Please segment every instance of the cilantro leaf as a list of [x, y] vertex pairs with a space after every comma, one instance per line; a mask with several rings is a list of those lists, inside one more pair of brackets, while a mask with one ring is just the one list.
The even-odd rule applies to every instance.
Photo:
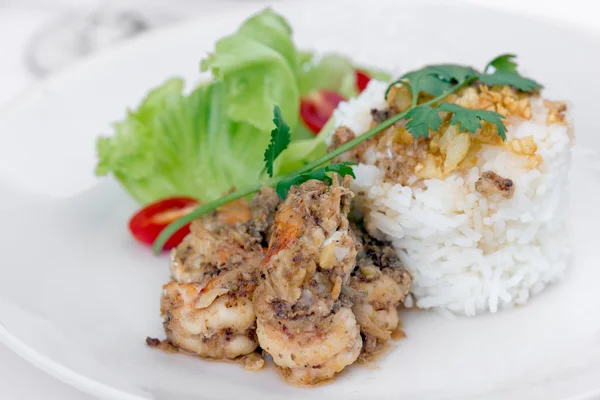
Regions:
[[333, 181], [329, 174], [334, 172], [338, 174], [342, 177], [348, 175], [355, 178], [355, 174], [351, 166], [356, 164], [352, 162], [340, 162], [311, 170], [302, 174], [297, 174], [287, 179], [278, 182], [276, 186], [276, 192], [280, 198], [285, 199], [291, 187], [298, 185], [310, 180], [317, 180], [324, 181], [326, 184], [331, 185]]
[[449, 83], [454, 84], [461, 84], [469, 78], [476, 75], [476, 72], [473, 68], [465, 66], [450, 64], [441, 64], [439, 65], [434, 65], [426, 68], [431, 72], [436, 75], [441, 79]]
[[281, 199], [285, 199], [291, 187], [299, 185], [307, 180], [303, 180], [303, 175], [294, 175], [287, 179], [281, 181], [277, 183], [276, 188], [276, 192]]
[[519, 90], [527, 92], [531, 92], [535, 89], [539, 89], [543, 87], [542, 85], [535, 81], [524, 77], [515, 72], [503, 71], [499, 70], [491, 74], [486, 74], [480, 75], [479, 80], [488, 86], [497, 85], [509, 85]]
[[513, 72], [516, 73], [517, 62], [511, 61], [517, 57], [513, 54], [504, 54], [495, 58], [490, 62], [486, 66], [485, 70], [486, 74], [490, 67], [494, 67], [495, 71]]
[[[516, 55], [510, 54], [504, 54], [495, 58], [487, 64], [483, 74], [479, 75], [478, 79], [483, 83], [489, 86], [496, 85], [508, 85], [525, 92], [531, 92], [535, 89], [541, 89], [543, 86], [534, 80], [523, 77], [517, 71], [517, 63], [513, 61], [516, 57]], [[494, 69], [494, 73], [487, 73], [492, 66]]]
[[271, 131], [271, 140], [264, 154], [265, 167], [268, 174], [271, 178], [273, 175], [273, 165], [278, 156], [287, 148], [291, 141], [290, 128], [284, 120], [281, 114], [281, 109], [276, 105], [273, 112], [274, 116], [273, 122], [276, 128]]
[[408, 122], [405, 127], [411, 133], [413, 137], [417, 138], [422, 136], [426, 138], [429, 136], [429, 130], [437, 131], [439, 128], [442, 121], [437, 109], [435, 109], [429, 106], [418, 106], [409, 110], [405, 117]]
[[440, 95], [451, 87], [450, 83], [442, 80], [436, 75], [426, 69], [416, 71], [407, 73], [401, 77], [401, 79], [408, 82], [413, 98], [417, 98], [420, 92], [425, 92], [436, 96]]
[[422, 92], [428, 93], [434, 96], [438, 96], [449, 90], [453, 85], [462, 83], [469, 78], [476, 75], [475, 70], [469, 67], [451, 64], [440, 64], [425, 67], [419, 70], [409, 72], [403, 75], [402, 77], [391, 84], [386, 93], [386, 97], [391, 87], [399, 83], [404, 84], [410, 88], [413, 99], [417, 99], [418, 95]]
[[356, 178], [356, 177], [351, 166], [357, 164], [354, 162], [341, 162], [339, 163], [335, 163], [325, 167], [327, 173], [328, 172], [333, 172], [338, 173], [341, 177], [345, 177], [346, 175], [350, 175], [351, 177]]
[[482, 127], [481, 120], [495, 124], [497, 127], [499, 136], [504, 140], [506, 140], [506, 128], [503, 122], [504, 116], [496, 112], [486, 110], [468, 109], [455, 104], [444, 102], [436, 108], [440, 111], [454, 113], [450, 120], [451, 125], [459, 125], [461, 130], [464, 130], [470, 133], [474, 133]]

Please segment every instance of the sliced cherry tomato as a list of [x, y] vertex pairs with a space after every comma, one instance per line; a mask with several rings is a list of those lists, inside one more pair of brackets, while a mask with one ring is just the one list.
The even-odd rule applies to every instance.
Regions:
[[321, 90], [312, 93], [305, 97], [301, 98], [300, 115], [305, 124], [313, 133], [318, 134], [329, 119], [340, 102], [345, 100], [345, 98], [336, 92], [328, 90]]
[[[145, 244], [152, 245], [155, 240], [163, 229], [168, 225], [177, 219], [187, 214], [198, 206], [198, 201], [192, 198], [186, 197], [174, 197], [161, 200], [151, 204], [143, 208], [134, 215], [129, 222], [129, 229], [134, 238], [140, 242]], [[190, 231], [188, 224], [176, 232], [164, 245], [163, 250], [169, 249], [177, 246]]]
[[359, 93], [362, 93], [366, 88], [371, 79], [372, 78], [363, 71], [357, 70], [356, 71], [356, 86]]

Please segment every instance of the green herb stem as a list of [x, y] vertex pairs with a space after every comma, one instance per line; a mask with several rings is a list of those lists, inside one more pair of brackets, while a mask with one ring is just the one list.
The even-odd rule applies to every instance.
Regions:
[[[270, 179], [264, 182], [260, 182], [200, 206], [188, 214], [178, 219], [163, 229], [153, 244], [153, 250], [156, 255], [161, 252], [166, 241], [176, 232], [190, 222], [228, 203], [259, 191], [264, 186], [275, 187], [279, 181], [307, 172], [328, 162], [393, 125], [404, 118], [412, 107], [390, 118], [361, 135], [343, 144], [330, 152], [295, 171], [286, 175]], [[441, 101], [451, 94], [470, 84], [477, 79], [477, 75], [467, 79], [463, 82], [454, 86], [448, 91], [420, 105], [428, 106]]]
[[[389, 118], [380, 124], [357, 137], [341, 145], [335, 149], [316, 160], [295, 171], [293, 174], [301, 174], [321, 165], [335, 158], [384, 130], [390, 127], [405, 117], [410, 109], [410, 108]], [[449, 91], [426, 102], [420, 105], [426, 106], [434, 104], [442, 100], [451, 94], [456, 92], [461, 88], [468, 85], [477, 79], [476, 77], [472, 77], [463, 82], [462, 84], [456, 85]]]
[[153, 244], [153, 248], [154, 254], [159, 254], [167, 241], [173, 234], [190, 222], [226, 204], [256, 192], [265, 185], [270, 186], [275, 185], [276, 182], [272, 183], [268, 182], [266, 184], [258, 183], [220, 198], [211, 202], [207, 203], [196, 208], [191, 212], [176, 220], [163, 229]]

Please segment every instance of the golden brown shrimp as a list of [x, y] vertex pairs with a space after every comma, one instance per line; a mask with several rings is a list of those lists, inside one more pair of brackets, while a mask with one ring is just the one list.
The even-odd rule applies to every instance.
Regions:
[[243, 200], [226, 205], [210, 215], [191, 222], [190, 233], [171, 253], [171, 270], [173, 279], [179, 282], [186, 282], [205, 283], [209, 280], [219, 271], [226, 267], [235, 267], [243, 264], [249, 253], [262, 246], [256, 244], [258, 239], [242, 234], [238, 226], [249, 221], [252, 216], [247, 202]]
[[200, 285], [191, 283], [183, 283], [171, 282], [163, 287], [164, 292], [161, 302], [161, 310], [164, 316], [164, 326], [169, 342], [182, 350], [197, 354], [203, 357], [219, 359], [224, 358], [231, 359], [252, 353], [258, 347], [255, 332], [255, 316], [250, 296], [252, 287], [240, 280], [241, 286], [236, 287], [234, 291], [228, 292], [209, 302], [203, 301]]
[[397, 328], [399, 321], [397, 307], [405, 298], [409, 292], [411, 281], [410, 275], [403, 268], [398, 257], [389, 244], [372, 238], [365, 233], [360, 227], [353, 225], [353, 231], [361, 246], [358, 256], [358, 267], [351, 278], [350, 287], [358, 294], [353, 297], [353, 304], [352, 308], [364, 337], [363, 356], [368, 356], [378, 353], [391, 337], [392, 332]]
[[249, 206], [244, 202], [231, 204], [210, 216], [192, 223], [191, 232], [173, 253], [172, 271], [175, 280], [164, 286], [161, 304], [165, 330], [169, 342], [180, 349], [210, 358], [234, 358], [252, 353], [257, 347], [255, 316], [251, 299], [256, 283], [256, 274], [266, 252], [262, 244], [266, 242], [270, 225], [279, 201], [273, 189], [264, 189]]
[[349, 304], [340, 296], [342, 287], [346, 284], [355, 265], [357, 251], [347, 218], [351, 194], [346, 188], [335, 184], [331, 188], [319, 181], [310, 181], [291, 189], [285, 202], [281, 206], [275, 217], [274, 229], [267, 256], [263, 263], [262, 274], [264, 278], [255, 292], [254, 301], [257, 318], [257, 334], [261, 347], [272, 356], [274, 362], [282, 374], [290, 381], [302, 384], [314, 384], [328, 379], [356, 360], [362, 345], [359, 329]]

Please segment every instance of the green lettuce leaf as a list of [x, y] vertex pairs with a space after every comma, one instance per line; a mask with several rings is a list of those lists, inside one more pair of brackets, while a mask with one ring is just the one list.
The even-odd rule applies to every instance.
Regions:
[[292, 128], [298, 123], [299, 93], [296, 77], [298, 58], [291, 36], [291, 28], [282, 17], [267, 9], [243, 23], [236, 33], [218, 41], [214, 52], [201, 63], [201, 69], [211, 71], [215, 79], [223, 82], [225, 86], [225, 96], [228, 110], [227, 114], [230, 119], [241, 122], [246, 122], [267, 133], [272, 127], [272, 111], [274, 105], [279, 105], [284, 118]]
[[277, 105], [290, 128], [292, 144], [278, 157], [274, 167], [275, 174], [289, 172], [324, 154], [326, 150], [325, 140], [333, 129], [332, 120], [316, 138], [299, 120], [300, 97], [318, 89], [336, 90], [348, 98], [356, 95], [354, 68], [348, 59], [334, 55], [317, 58], [311, 53], [299, 53], [292, 40], [292, 30], [284, 18], [267, 9], [245, 21], [235, 33], [216, 42], [215, 51], [202, 61], [201, 69], [212, 73], [213, 81], [205, 84], [188, 95], [183, 93], [184, 82], [180, 79], [172, 79], [150, 92], [136, 109], [128, 111], [126, 118], [114, 124], [114, 136], [99, 138], [97, 144], [98, 161], [96, 175], [113, 174], [138, 202], [147, 204], [166, 197], [182, 195], [194, 197], [203, 202], [214, 200], [235, 187], [241, 187], [258, 180], [263, 167], [263, 158], [273, 127], [273, 107]]
[[333, 132], [335, 128], [335, 121], [333, 116], [325, 125], [317, 136], [307, 139], [303, 139], [292, 142], [284, 152], [280, 156], [276, 163], [276, 175], [283, 175], [289, 173], [322, 156], [327, 153], [327, 146], [326, 141]]
[[262, 167], [263, 153], [269, 138], [252, 125], [231, 120], [227, 117], [226, 90], [224, 83], [216, 81], [196, 89], [189, 95], [182, 94], [183, 82], [179, 79], [172, 79], [153, 91], [135, 111], [130, 111], [126, 119], [114, 124], [115, 133], [113, 137], [100, 137], [97, 143], [98, 161], [97, 174], [102, 175], [112, 172], [130, 194], [140, 203], [147, 204], [159, 199], [175, 195], [191, 196], [203, 202], [216, 199], [235, 186], [255, 181]]
[[[339, 93], [346, 98], [351, 98], [358, 95], [358, 91], [356, 85], [356, 71], [349, 59], [336, 55], [325, 55], [320, 57], [311, 52], [300, 52], [299, 57], [298, 84], [301, 97], [302, 96], [308, 95], [312, 92], [324, 89], [331, 90]], [[319, 142], [312, 131], [301, 122], [297, 126], [292, 135], [294, 141], [302, 141], [303, 144], [293, 145], [293, 149], [299, 149], [299, 153], [307, 162], [315, 157], [311, 156], [314, 149], [324, 147], [317, 143], [310, 143], [311, 140]], [[291, 170], [291, 167], [286, 167], [285, 170]], [[319, 156], [324, 152], [318, 151]], [[286, 160], [290, 158], [288, 153]]]
[[315, 57], [313, 53], [304, 52], [300, 54], [300, 65], [298, 75], [298, 84], [301, 95], [305, 95], [317, 90], [326, 89], [335, 91], [348, 98], [357, 96], [356, 79], [355, 68], [348, 59], [337, 55], [325, 55], [321, 58]]
[[387, 82], [391, 80], [391, 75], [388, 73], [382, 70], [371, 68], [364, 68], [361, 67], [357, 68], [364, 72], [373, 79], [385, 82]]

